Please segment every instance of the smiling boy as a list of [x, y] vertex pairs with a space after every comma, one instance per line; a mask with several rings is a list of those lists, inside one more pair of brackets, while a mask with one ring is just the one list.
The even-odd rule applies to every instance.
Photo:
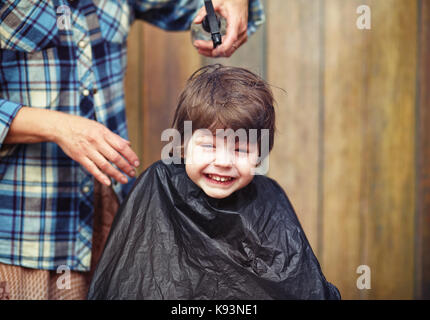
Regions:
[[193, 135], [192, 139], [188, 142], [186, 159], [193, 159], [190, 161], [186, 161], [186, 172], [189, 178], [205, 192], [208, 196], [219, 199], [226, 198], [234, 192], [244, 187], [250, 183], [254, 176], [254, 171], [258, 156], [258, 147], [256, 143], [243, 142], [239, 141], [235, 143], [228, 143], [228, 138], [220, 135], [213, 135], [202, 130], [197, 130]]
[[[225, 67], [218, 64], [201, 68], [192, 75], [180, 97], [174, 118], [173, 125], [179, 132], [183, 142], [186, 138], [184, 125], [187, 121], [191, 121], [194, 132], [190, 141], [185, 141], [186, 172], [191, 180], [204, 190], [207, 195], [216, 198], [224, 198], [244, 187], [251, 182], [254, 176], [257, 162], [268, 155], [273, 146], [275, 127], [275, 116], [272, 93], [267, 84], [259, 77], [253, 73], [243, 68]], [[268, 131], [268, 135], [263, 134]]]
[[[340, 299], [339, 290], [326, 280], [306, 238], [292, 206], [282, 188], [272, 179], [255, 173], [263, 160], [267, 158], [274, 142], [275, 118], [272, 92], [264, 80], [246, 69], [217, 65], [202, 67], [192, 75], [180, 97], [173, 123], [183, 142], [178, 148], [183, 161], [175, 162], [157, 161], [142, 174], [116, 216], [108, 241], [90, 287], [89, 299]], [[191, 136], [185, 134], [187, 121], [191, 121], [193, 127]]]

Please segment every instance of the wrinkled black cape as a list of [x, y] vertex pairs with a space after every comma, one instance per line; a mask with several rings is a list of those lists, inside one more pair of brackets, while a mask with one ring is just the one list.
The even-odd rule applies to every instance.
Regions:
[[88, 295], [89, 299], [251, 299], [340, 299], [340, 294], [336, 287], [327, 282], [297, 218], [293, 208], [282, 188], [273, 180], [264, 176], [255, 176], [249, 185], [224, 199], [215, 199], [208, 196], [188, 178], [183, 164], [165, 164], [159, 160], [146, 170], [138, 179], [130, 194], [120, 207], [113, 224], [106, 246], [91, 283]]

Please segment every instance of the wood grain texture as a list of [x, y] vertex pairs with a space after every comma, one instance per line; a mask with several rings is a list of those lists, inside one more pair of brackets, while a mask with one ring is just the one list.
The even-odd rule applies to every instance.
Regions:
[[417, 113], [418, 117], [417, 126], [417, 146], [416, 150], [417, 160], [417, 204], [416, 237], [417, 241], [416, 256], [416, 275], [415, 283], [416, 287], [415, 294], [416, 298], [423, 299], [430, 299], [430, 192], [430, 0], [419, 1], [419, 45], [418, 80]]
[[269, 175], [277, 181], [283, 187], [290, 199], [311, 245], [318, 256], [317, 248], [318, 230], [318, 171], [319, 115], [319, 96], [320, 84], [319, 76], [320, 60], [319, 45], [320, 9], [319, 2], [303, 0], [299, 1], [267, 1], [267, 81], [272, 85], [276, 101], [277, 132], [275, 136], [274, 148], [270, 156], [270, 168]]
[[369, 171], [369, 179], [367, 187], [369, 191], [365, 230], [366, 250], [367, 261], [372, 270], [372, 288], [366, 296], [370, 299], [409, 299], [413, 298], [414, 258], [415, 173], [415, 118], [417, 39], [417, 1], [389, 0], [391, 1], [373, 1], [370, 56], [371, 74], [368, 81], [368, 103], [369, 135], [367, 167]]
[[365, 167], [367, 159], [367, 137], [366, 101], [368, 74], [368, 54], [369, 31], [358, 30], [356, 26], [356, 9], [363, 1], [324, 0], [324, 18], [325, 22], [323, 47], [324, 53], [323, 69], [324, 89], [323, 93], [324, 107], [323, 115], [324, 128], [322, 142], [323, 143], [322, 189], [321, 209], [323, 234], [322, 241], [322, 264], [327, 271], [325, 275], [337, 285], [344, 299], [358, 299], [361, 295], [356, 286], [356, 270], [359, 265], [367, 264], [362, 255], [363, 243], [363, 217], [367, 209], [367, 194], [364, 187], [368, 178]]
[[[416, 35], [416, 4], [397, 0], [368, 2], [372, 10], [372, 29], [367, 31], [358, 30], [355, 26], [354, 9], [363, 2], [328, 0], [326, 4], [325, 80], [324, 197], [324, 263], [328, 265], [329, 275], [339, 274], [339, 285], [346, 298], [413, 298], [414, 200], [414, 160]], [[358, 290], [355, 286], [357, 277], [356, 268], [363, 263], [371, 268], [371, 290]], [[337, 242], [337, 248], [332, 247]]]
[[[127, 41], [128, 56], [127, 57], [127, 68], [125, 80], [125, 90], [126, 110], [127, 122], [129, 133], [129, 138], [133, 149], [139, 158], [139, 159], [143, 159], [143, 137], [141, 133], [142, 103], [143, 79], [141, 72], [142, 57], [142, 44], [143, 46], [142, 31], [143, 23], [137, 21], [132, 26]], [[139, 174], [141, 171], [141, 167], [136, 169]]]
[[143, 90], [143, 126], [141, 126], [141, 133], [143, 137], [144, 154], [143, 155], [143, 169], [161, 158], [161, 151], [167, 142], [161, 142], [161, 134], [163, 130], [170, 128], [177, 102], [178, 97], [188, 78], [197, 68], [201, 66], [201, 59], [194, 47], [192, 46], [189, 32], [166, 32], [146, 23], [143, 28], [143, 39], [144, 43], [143, 54], [143, 64], [141, 73], [144, 79]]

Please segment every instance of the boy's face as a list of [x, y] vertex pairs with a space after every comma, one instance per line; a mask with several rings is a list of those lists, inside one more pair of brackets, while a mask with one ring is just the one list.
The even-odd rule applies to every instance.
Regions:
[[219, 199], [227, 197], [236, 191], [246, 186], [252, 181], [258, 157], [258, 144], [246, 141], [235, 141], [224, 136], [218, 136], [214, 135], [207, 130], [196, 130], [189, 141], [185, 150], [186, 166], [186, 171], [190, 179], [200, 187], [208, 196]]

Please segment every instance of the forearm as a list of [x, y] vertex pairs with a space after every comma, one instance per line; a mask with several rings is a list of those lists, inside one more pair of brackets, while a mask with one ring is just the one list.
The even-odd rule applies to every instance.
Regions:
[[[10, 126], [3, 144], [35, 143], [42, 142], [54, 142], [72, 159], [78, 162], [100, 182], [106, 185], [110, 185], [109, 176], [122, 183], [127, 183], [127, 178], [119, 170], [123, 171], [131, 177], [135, 175], [135, 169], [139, 164], [139, 159], [130, 146], [130, 142], [111, 131], [101, 123], [87, 118], [57, 111], [27, 107], [22, 107], [16, 114]], [[115, 168], [112, 164], [116, 165], [119, 169]]]
[[4, 144], [33, 143], [52, 141], [55, 141], [56, 132], [58, 127], [61, 126], [63, 113], [56, 111], [36, 108], [22, 107], [16, 115], [10, 126], [9, 131], [4, 141]]

